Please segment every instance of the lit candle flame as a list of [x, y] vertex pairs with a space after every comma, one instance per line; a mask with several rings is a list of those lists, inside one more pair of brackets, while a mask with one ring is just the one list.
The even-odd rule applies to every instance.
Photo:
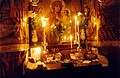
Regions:
[[26, 21], [27, 23], [27, 18], [26, 17], [23, 19], [25, 23]]
[[70, 41], [72, 41], [72, 34], [70, 37]]
[[77, 26], [79, 26], [79, 21], [77, 21]]
[[70, 22], [71, 23], [72, 23], [71, 19]]
[[74, 17], [75, 21], [77, 20], [77, 16]]
[[42, 17], [42, 26], [45, 27], [46, 26], [46, 22], [44, 17]]
[[81, 16], [83, 14], [80, 12], [78, 12], [78, 16]]

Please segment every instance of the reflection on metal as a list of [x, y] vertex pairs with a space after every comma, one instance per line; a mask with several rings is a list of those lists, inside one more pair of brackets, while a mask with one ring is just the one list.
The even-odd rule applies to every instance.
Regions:
[[31, 0], [29, 1], [33, 4], [30, 5], [34, 6], [38, 6], [38, 4], [39, 0]]

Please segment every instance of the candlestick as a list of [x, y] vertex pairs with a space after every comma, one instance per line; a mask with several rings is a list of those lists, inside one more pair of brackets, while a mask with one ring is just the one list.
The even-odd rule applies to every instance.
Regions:
[[77, 16], [74, 17], [75, 21], [75, 42], [76, 44], [77, 37], [76, 30], [77, 20]]

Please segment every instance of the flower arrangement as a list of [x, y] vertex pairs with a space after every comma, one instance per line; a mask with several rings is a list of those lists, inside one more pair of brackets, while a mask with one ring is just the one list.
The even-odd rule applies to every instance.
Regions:
[[88, 26], [89, 18], [90, 17], [84, 17], [81, 19], [81, 23], [80, 27], [82, 28], [86, 28]]
[[61, 37], [63, 34], [65, 30], [65, 29], [62, 23], [59, 22], [53, 30], [53, 31], [55, 34], [56, 35], [59, 37], [59, 44], [61, 40]]
[[89, 21], [89, 17], [84, 17], [84, 15], [81, 19], [81, 23], [80, 26], [81, 30], [81, 34], [80, 38], [81, 36], [80, 41], [80, 46], [85, 49], [86, 48], [88, 44], [87, 39], [87, 34], [86, 29], [88, 26]]

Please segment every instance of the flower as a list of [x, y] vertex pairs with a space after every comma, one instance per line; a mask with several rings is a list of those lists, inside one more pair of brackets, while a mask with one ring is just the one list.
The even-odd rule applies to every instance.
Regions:
[[61, 36], [62, 36], [63, 32], [64, 32], [65, 28], [64, 28], [62, 23], [59, 23], [55, 28], [54, 30], [53, 28], [53, 31], [56, 35]]
[[83, 17], [85, 16], [81, 17], [81, 28], [86, 28], [88, 26], [89, 18], [90, 17]]

